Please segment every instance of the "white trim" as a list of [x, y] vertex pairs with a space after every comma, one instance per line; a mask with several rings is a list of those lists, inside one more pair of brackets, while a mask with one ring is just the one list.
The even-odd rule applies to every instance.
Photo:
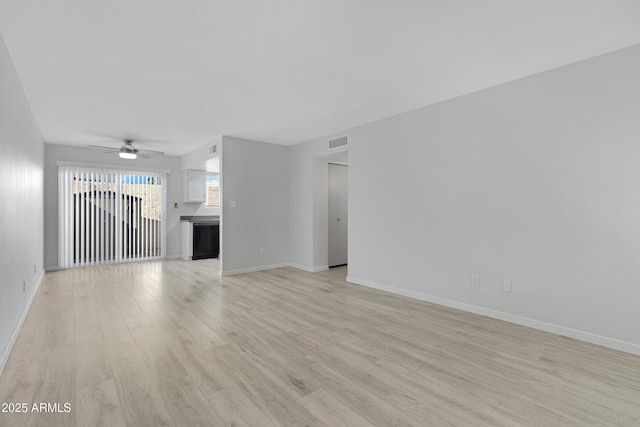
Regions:
[[131, 166], [127, 166], [107, 164], [99, 164], [78, 162], [58, 161], [56, 163], [57, 166], [70, 166], [90, 168], [105, 169], [113, 169], [125, 171], [129, 171], [152, 172], [170, 174], [173, 172], [169, 169], [151, 168], [147, 168], [139, 167], [133, 163]]
[[42, 271], [38, 279], [34, 290], [29, 299], [12, 335], [6, 348], [4, 353], [0, 359], [0, 374], [2, 374], [4, 368], [9, 358], [21, 329], [26, 318], [44, 277], [44, 271]]
[[277, 264], [265, 265], [246, 268], [226, 271], [220, 271], [220, 275], [224, 276], [228, 276], [246, 273], [256, 272], [258, 271], [274, 269], [279, 268], [288, 267], [291, 265], [288, 263], [279, 263]]
[[289, 263], [289, 267], [295, 268], [301, 270], [312, 273], [320, 272], [329, 270], [329, 269], [328, 265], [316, 267], [309, 267], [302, 265], [293, 263]]
[[493, 318], [563, 336], [637, 355], [640, 355], [640, 344], [620, 340], [591, 333], [563, 326], [545, 322], [479, 306], [434, 296], [423, 293], [377, 283], [347, 275], [346, 281], [352, 283], [384, 291], [403, 296], [440, 305]]
[[174, 254], [172, 255], [168, 255], [164, 258], [168, 260], [178, 259], [182, 259], [182, 258], [181, 254]]

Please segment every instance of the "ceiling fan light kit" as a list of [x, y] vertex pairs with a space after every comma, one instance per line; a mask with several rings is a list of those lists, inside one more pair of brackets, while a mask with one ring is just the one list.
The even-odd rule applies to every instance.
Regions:
[[137, 154], [136, 153], [124, 152], [119, 152], [119, 157], [125, 159], [135, 159], [137, 158]]

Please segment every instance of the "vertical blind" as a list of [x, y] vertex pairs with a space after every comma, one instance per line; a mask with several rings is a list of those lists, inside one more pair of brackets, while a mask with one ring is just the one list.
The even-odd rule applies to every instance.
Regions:
[[162, 220], [166, 194], [166, 174], [161, 173], [90, 168], [66, 165], [59, 165], [59, 267], [64, 268], [164, 258], [165, 254], [165, 226]]

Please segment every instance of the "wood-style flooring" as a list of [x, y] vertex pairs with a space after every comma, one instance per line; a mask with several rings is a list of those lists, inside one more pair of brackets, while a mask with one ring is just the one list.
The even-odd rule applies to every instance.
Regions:
[[[47, 273], [0, 379], [0, 403], [27, 403], [28, 413], [0, 413], [0, 426], [343, 426], [640, 426], [640, 357], [471, 314], [350, 284], [345, 281], [346, 267], [313, 274], [290, 268], [219, 278], [217, 260], [194, 261], [175, 260], [84, 268]], [[33, 403], [57, 403], [60, 412], [32, 412]], [[64, 403], [70, 404], [70, 412], [64, 413]]]

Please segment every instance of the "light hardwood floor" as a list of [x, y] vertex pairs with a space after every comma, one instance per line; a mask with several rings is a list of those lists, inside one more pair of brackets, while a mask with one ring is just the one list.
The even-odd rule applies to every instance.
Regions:
[[51, 403], [71, 403], [71, 413], [0, 414], [0, 426], [122, 426], [328, 426], [611, 426], [640, 425], [640, 358], [555, 335], [346, 283], [346, 268], [311, 274], [288, 268], [221, 278], [217, 276], [217, 261], [166, 261], [95, 267], [47, 273], [0, 380], [0, 402]]

